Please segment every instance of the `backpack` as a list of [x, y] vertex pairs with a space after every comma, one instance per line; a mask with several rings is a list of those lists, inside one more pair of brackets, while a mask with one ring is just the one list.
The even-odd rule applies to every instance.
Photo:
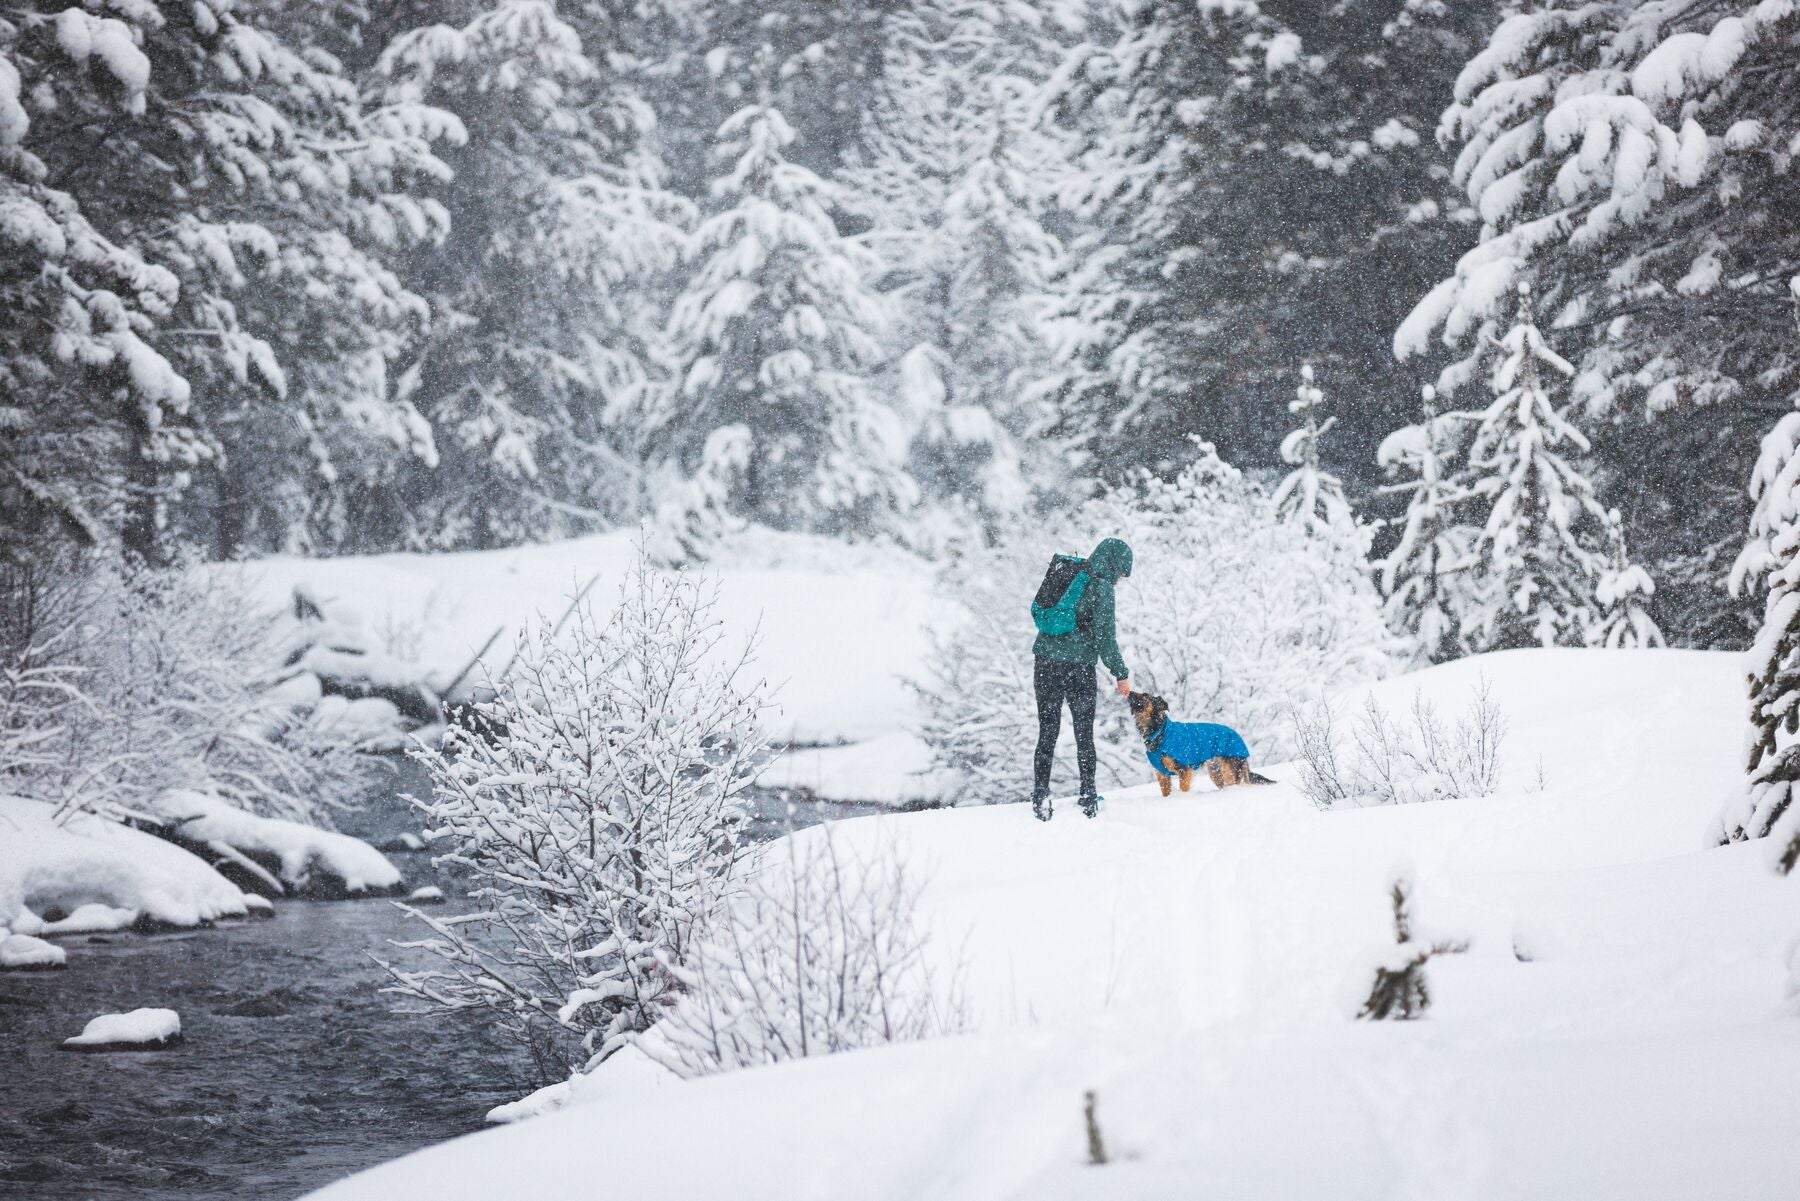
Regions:
[[1031, 605], [1031, 612], [1037, 629], [1045, 635], [1058, 636], [1074, 633], [1079, 625], [1077, 608], [1089, 580], [1084, 559], [1058, 554], [1053, 557]]

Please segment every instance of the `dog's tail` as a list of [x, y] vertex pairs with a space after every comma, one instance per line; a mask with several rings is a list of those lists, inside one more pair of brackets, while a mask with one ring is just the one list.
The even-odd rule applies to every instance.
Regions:
[[1273, 784], [1277, 782], [1253, 770], [1249, 770], [1248, 774], [1249, 782], [1255, 784]]

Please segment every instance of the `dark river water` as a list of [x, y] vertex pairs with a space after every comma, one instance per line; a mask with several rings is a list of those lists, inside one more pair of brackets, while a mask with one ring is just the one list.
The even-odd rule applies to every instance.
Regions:
[[[383, 899], [334, 902], [279, 901], [275, 919], [158, 936], [122, 934], [65, 939], [69, 968], [57, 972], [0, 974], [0, 1197], [44, 1201], [171, 1201], [200, 1197], [283, 1201], [388, 1158], [482, 1127], [485, 1110], [538, 1087], [523, 1051], [472, 1023], [394, 1010], [370, 952], [394, 959], [389, 939], [415, 937], [422, 928]], [[97, 1014], [160, 1005], [178, 1010], [186, 1042], [166, 1052], [80, 1055], [57, 1049]], [[379, 842], [413, 823], [391, 791], [340, 826]], [[867, 807], [803, 803], [794, 812], [796, 825], [871, 811]], [[435, 881], [427, 855], [393, 855], [412, 885], [440, 882], [454, 895], [455, 881]], [[782, 827], [784, 804], [765, 796], [755, 831], [765, 837]]]

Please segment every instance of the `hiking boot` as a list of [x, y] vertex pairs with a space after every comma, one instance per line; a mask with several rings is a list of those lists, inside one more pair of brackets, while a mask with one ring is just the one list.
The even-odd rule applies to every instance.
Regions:
[[1091, 795], [1080, 798], [1079, 806], [1085, 817], [1092, 818], [1096, 816], [1100, 805], [1104, 798], [1098, 795]]
[[1038, 820], [1048, 822], [1052, 817], [1052, 804], [1048, 792], [1034, 794], [1031, 800], [1033, 814]]

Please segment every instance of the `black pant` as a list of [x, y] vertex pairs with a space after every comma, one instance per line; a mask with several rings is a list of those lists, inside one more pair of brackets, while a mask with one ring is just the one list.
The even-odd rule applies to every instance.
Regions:
[[1035, 658], [1034, 683], [1038, 716], [1038, 737], [1034, 759], [1034, 795], [1047, 796], [1064, 702], [1069, 706], [1075, 736], [1082, 797], [1089, 797], [1095, 794], [1096, 754], [1094, 736], [1097, 691], [1094, 666]]

